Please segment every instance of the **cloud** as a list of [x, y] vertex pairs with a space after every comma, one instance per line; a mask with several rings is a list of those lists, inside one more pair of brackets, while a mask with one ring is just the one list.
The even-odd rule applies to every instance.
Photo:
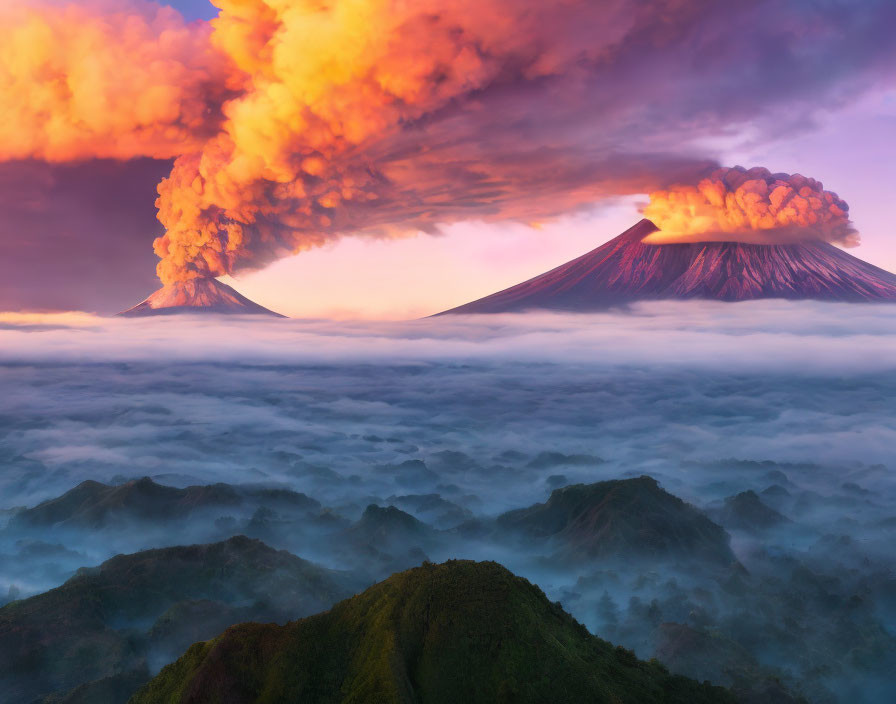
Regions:
[[[303, 491], [349, 521], [369, 505], [451, 502], [483, 523], [501, 511], [543, 502], [555, 486], [651, 474], [669, 491], [708, 511], [733, 494], [751, 489], [793, 521], [764, 536], [736, 534], [732, 546], [748, 571], [737, 575], [644, 561], [560, 564], [551, 558], [556, 546], [535, 540], [518, 545], [466, 538], [464, 531], [441, 534], [426, 554], [435, 561], [458, 556], [500, 560], [539, 585], [592, 630], [650, 657], [657, 622], [681, 623], [740, 642], [757, 660], [782, 666], [784, 681], [819, 699], [830, 686], [843, 701], [867, 698], [892, 669], [892, 662], [861, 659], [862, 676], [841, 655], [870, 646], [892, 656], [892, 530], [896, 480], [889, 467], [896, 438], [896, 307], [771, 301], [728, 304], [695, 301], [640, 304], [625, 312], [585, 315], [482, 316], [390, 323], [194, 318], [128, 320], [80, 314], [0, 314], [0, 464], [0, 492], [8, 509], [56, 496], [87, 479], [118, 483], [147, 474], [164, 484], [263, 484]], [[24, 555], [20, 533], [0, 530], [0, 599], [10, 583], [29, 592], [53, 586], [79, 565], [97, 563], [113, 552], [218, 539], [222, 532], [247, 530], [248, 514], [226, 507], [187, 524], [122, 525], [105, 532], [50, 529], [43, 536], [79, 554]], [[349, 566], [320, 531], [301, 523], [264, 535], [274, 546], [341, 568]], [[729, 677], [711, 670], [716, 657], [684, 664], [697, 677]], [[614, 598], [615, 623], [596, 607], [605, 591]], [[583, 456], [601, 457], [603, 463], [572, 461]], [[561, 465], [536, 461], [547, 452]], [[773, 483], [786, 490], [762, 494]]]
[[799, 368], [809, 373], [834, 373], [844, 368], [884, 371], [893, 368], [896, 350], [896, 307], [886, 305], [842, 304], [772, 300], [732, 304], [700, 301], [638, 303], [622, 311], [590, 314], [519, 314], [445, 317], [393, 323], [385, 322], [290, 320], [185, 315], [153, 319], [104, 318], [87, 314], [0, 314], [0, 361], [93, 359], [149, 361], [154, 360], [261, 363], [338, 361], [381, 363], [468, 359], [499, 364], [508, 359], [528, 362], [580, 363], [609, 368], [634, 365], [686, 368], [771, 370]]
[[858, 234], [849, 219], [849, 206], [834, 193], [825, 190], [820, 182], [799, 174], [773, 173], [762, 167], [751, 168], [735, 167], [716, 169], [696, 185], [678, 185], [670, 189], [651, 193], [649, 203], [643, 209], [643, 214], [657, 225], [660, 231], [645, 238], [645, 242], [655, 243], [713, 241], [736, 241], [770, 244], [822, 240], [852, 246], [859, 245]]
[[[353, 516], [375, 497], [435, 492], [476, 512], [492, 513], [545, 499], [548, 476], [561, 473], [569, 483], [650, 473], [687, 499], [709, 501], [745, 488], [764, 489], [756, 469], [713, 471], [693, 467], [730, 458], [828, 467], [800, 480], [828, 491], [846, 481], [869, 482], [868, 467], [889, 462], [896, 435], [889, 407], [896, 350], [896, 309], [879, 306], [764, 301], [739, 304], [681, 303], [639, 305], [624, 313], [433, 319], [401, 323], [180, 319], [132, 321], [84, 315], [0, 316], [0, 375], [4, 388], [0, 487], [8, 505], [27, 504], [61, 493], [84, 479], [108, 481], [150, 474], [163, 483], [264, 482], [287, 485]], [[545, 468], [530, 462], [544, 452], [602, 457], [605, 463]], [[436, 474], [405, 479], [377, 467], [396, 466], [409, 459], [423, 459]], [[514, 477], [495, 494], [495, 477]]]
[[734, 134], [747, 123], [768, 136], [802, 128], [817, 105], [837, 105], [889, 79], [894, 52], [885, 30], [895, 18], [892, 3], [725, 2], [682, 0], [541, 3], [533, 0], [504, 0], [398, 3], [390, 0], [280, 3], [269, 0], [219, 0], [220, 15], [210, 23], [185, 23], [173, 10], [136, 0], [125, 3], [93, 2], [60, 10], [59, 3], [15, 3], [6, 10], [12, 37], [0, 67], [0, 95], [13, 106], [13, 128], [0, 139], [6, 158], [177, 157], [159, 192], [159, 216], [167, 231], [154, 242], [163, 281], [259, 269], [276, 258], [349, 235], [392, 237], [466, 218], [539, 220], [585, 207], [607, 196], [661, 190], [673, 182], [690, 182], [714, 161], [705, 139]]
[[141, 0], [89, 0], [80, 3], [45, 0], [6, 0], [0, 10], [0, 19], [7, 33], [0, 52], [0, 91], [4, 105], [4, 119], [0, 131], [0, 158], [7, 160], [38, 158], [56, 162], [95, 158], [173, 157], [197, 147], [202, 135], [214, 129], [214, 117], [208, 112], [219, 107], [228, 90], [226, 60], [210, 48], [208, 24], [186, 23], [178, 12], [167, 6]]

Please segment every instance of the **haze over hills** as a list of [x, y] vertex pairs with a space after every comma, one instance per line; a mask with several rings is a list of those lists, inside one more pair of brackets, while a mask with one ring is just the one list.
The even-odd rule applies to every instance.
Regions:
[[643, 300], [700, 299], [735, 301], [770, 298], [797, 300], [807, 299], [849, 302], [896, 302], [896, 275], [865, 262], [826, 242], [818, 241], [784, 244], [753, 244], [738, 242], [704, 242], [648, 244], [641, 241], [658, 229], [650, 220], [643, 219], [633, 227], [598, 248], [535, 278], [489, 296], [446, 311], [440, 314], [466, 314], [516, 312], [539, 309], [571, 311], [594, 311]]
[[132, 704], [172, 702], [249, 704], [262, 701], [431, 703], [560, 702], [679, 703], [702, 704], [736, 702], [735, 696], [723, 689], [671, 674], [659, 663], [639, 661], [633, 653], [593, 636], [535, 586], [493, 562], [452, 561], [439, 565], [428, 564], [393, 576], [324, 613], [285, 625], [241, 624], [213, 640], [196, 644], [133, 697]]
[[231, 287], [213, 278], [195, 278], [163, 286], [139, 304], [118, 314], [127, 317], [139, 317], [185, 313], [208, 313], [231, 314], [264, 315], [276, 317], [285, 317], [250, 300]]
[[736, 562], [726, 532], [697, 509], [662, 489], [653, 477], [643, 477], [568, 486], [552, 492], [547, 502], [505, 513], [498, 518], [498, 525], [504, 530], [523, 535], [530, 541], [549, 540], [556, 542], [560, 555], [577, 560], [622, 558], [631, 560], [633, 556], [674, 557], [681, 559], [699, 558], [720, 565], [731, 565]]
[[123, 702], [148, 677], [152, 668], [170, 661], [194, 641], [212, 637], [233, 623], [252, 619], [282, 622], [317, 612], [356, 592], [362, 584], [346, 573], [325, 569], [286, 552], [274, 550], [258, 540], [238, 536], [220, 543], [149, 550], [115, 557], [94, 568], [84, 568], [57, 589], [0, 607], [0, 700], [28, 702], [52, 692], [87, 686], [105, 691], [107, 696], [86, 697], [85, 701]]
[[80, 528], [93, 530], [118, 527], [132, 521], [178, 521], [205, 510], [222, 510], [250, 512], [259, 506], [289, 510], [294, 513], [314, 515], [321, 510], [320, 503], [304, 494], [276, 488], [236, 486], [223, 483], [179, 488], [158, 484], [147, 477], [115, 485], [109, 485], [87, 480], [60, 496], [43, 502], [34, 507], [22, 510], [11, 517], [9, 527], [15, 529], [44, 528], [61, 529]]
[[[0, 531], [7, 579], [31, 580], [46, 561], [74, 567], [95, 563], [111, 549], [127, 552], [184, 541], [212, 542], [240, 532], [332, 568], [356, 570], [351, 576], [321, 568], [243, 537], [206, 547], [166, 548], [115, 558], [46, 594], [23, 600], [10, 589], [10, 607], [0, 610], [0, 637], [8, 614], [9, 643], [21, 635], [41, 657], [10, 675], [5, 684], [36, 687], [50, 680], [57, 693], [81, 687], [68, 698], [47, 699], [43, 704], [105, 701], [122, 703], [159, 666], [180, 656], [192, 642], [212, 637], [234, 622], [296, 618], [290, 584], [296, 582], [299, 602], [326, 608], [326, 598], [306, 589], [305, 576], [321, 573], [340, 585], [366, 585], [429, 559], [500, 557], [513, 571], [539, 583], [594, 633], [646, 657], [657, 656], [679, 674], [729, 687], [744, 704], [783, 704], [803, 688], [813, 702], [889, 700], [835, 698], [825, 685], [851, 681], [855, 668], [861, 668], [865, 690], [873, 690], [873, 678], [892, 671], [896, 642], [884, 626], [893, 582], [884, 570], [873, 575], [829, 566], [842, 558], [855, 565], [875, 556], [874, 547], [835, 540], [825, 521], [820, 533], [782, 518], [747, 491], [721, 498], [738, 475], [758, 488], [776, 480], [790, 487], [788, 515], [799, 521], [833, 501], [871, 511], [858, 484], [849, 483], [838, 498], [800, 490], [800, 471], [816, 482], [821, 467], [744, 462], [705, 469], [714, 486], [695, 504], [685, 503], [647, 476], [570, 485], [552, 492], [546, 502], [491, 517], [479, 511], [459, 525], [440, 530], [426, 521], [427, 507], [435, 506], [435, 516], [455, 505], [436, 494], [393, 497], [414, 516], [381, 499], [363, 510], [349, 502], [330, 510], [306, 495], [278, 488], [220, 484], [174, 489], [143, 479], [112, 486], [89, 481], [35, 507], [11, 511], [9, 524]], [[527, 455], [515, 454], [520, 473], [534, 463], [550, 473], [561, 460], [568, 471], [593, 472], [595, 455], [556, 453], [526, 463]], [[79, 653], [101, 641], [110, 655], [98, 662], [102, 671], [80, 666]], [[824, 537], [807, 555], [786, 547], [797, 534], [802, 545]], [[441, 459], [473, 471], [462, 453], [448, 453]], [[77, 551], [64, 554], [47, 540], [62, 540]], [[763, 657], [769, 648], [780, 648], [773, 666]], [[495, 466], [482, 467], [493, 479]]]

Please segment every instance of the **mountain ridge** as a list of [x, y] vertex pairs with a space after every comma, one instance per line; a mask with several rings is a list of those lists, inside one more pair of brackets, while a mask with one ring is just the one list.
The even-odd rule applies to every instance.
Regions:
[[721, 704], [736, 701], [729, 691], [672, 674], [658, 663], [641, 661], [631, 652], [593, 636], [534, 585], [493, 562], [450, 561], [437, 566], [431, 563], [394, 575], [321, 614], [280, 626], [269, 624], [240, 624], [211, 641], [198, 643], [132, 697], [131, 704], [228, 702], [232, 704], [290, 701], [341, 703], [359, 702], [447, 704], [462, 701], [472, 704], [503, 702], [585, 701], [651, 704]]
[[105, 484], [87, 479], [63, 494], [17, 512], [9, 521], [9, 527], [15, 529], [46, 528], [83, 528], [94, 530], [111, 527], [129, 520], [174, 520], [188, 517], [191, 513], [205, 508], [216, 509], [235, 508], [252, 503], [266, 502], [277, 506], [287, 505], [297, 511], [316, 513], [322, 509], [320, 503], [302, 493], [277, 488], [244, 486], [221, 483], [180, 488], [157, 483], [147, 476], [120, 484]]
[[[363, 584], [352, 574], [331, 570], [241, 535], [216, 543], [158, 548], [113, 557], [97, 566], [83, 568], [62, 585], [43, 593], [0, 607], [0, 701], [24, 702], [130, 672], [139, 680], [149, 658], [157, 649], [166, 652], [177, 646], [174, 656], [198, 638], [207, 639], [232, 624], [251, 619], [285, 621], [317, 612], [356, 592]], [[166, 613], [176, 607], [194, 616], [166, 623]], [[201, 620], [195, 607], [200, 600], [211, 605]], [[148, 671], [130, 692], [150, 677]]]
[[643, 300], [706, 299], [732, 302], [765, 298], [804, 299], [851, 302], [896, 302], [896, 275], [865, 262], [828, 243], [819, 241], [785, 244], [756, 244], [736, 242], [703, 242], [648, 244], [641, 241], [658, 229], [650, 220], [643, 219], [631, 228], [590, 252], [524, 282], [477, 300], [442, 312], [436, 315], [517, 312], [538, 309], [573, 311], [596, 311]]
[[552, 491], [546, 502], [506, 512], [498, 517], [497, 522], [501, 529], [524, 536], [529, 540], [555, 541], [562, 556], [579, 561], [590, 559], [630, 559], [637, 556], [655, 559], [674, 558], [679, 559], [700, 558], [720, 566], [737, 566], [737, 561], [730, 548], [728, 534], [701, 511], [661, 488], [654, 478], [645, 475], [637, 478], [610, 480], [589, 484], [571, 485]]

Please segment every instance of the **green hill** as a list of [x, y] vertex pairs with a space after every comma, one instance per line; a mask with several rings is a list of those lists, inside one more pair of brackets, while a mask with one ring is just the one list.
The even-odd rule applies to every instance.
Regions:
[[656, 558], [697, 559], [723, 565], [731, 565], [737, 562], [729, 546], [729, 537], [723, 529], [694, 507], [662, 489], [656, 480], [648, 476], [636, 478], [573, 485], [553, 491], [546, 503], [507, 512], [497, 518], [498, 527], [506, 532], [523, 536], [527, 540], [552, 540], [558, 546], [558, 557], [576, 560], [599, 558], [620, 558], [628, 560], [633, 556]]
[[476, 704], [547, 702], [703, 704], [735, 702], [729, 691], [673, 675], [658, 663], [639, 661], [632, 653], [593, 636], [534, 585], [492, 562], [453, 561], [439, 565], [428, 564], [393, 576], [324, 613], [284, 625], [243, 624], [230, 628], [215, 640], [194, 644], [181, 659], [164, 669], [131, 699], [132, 704], [193, 704], [225, 702], [229, 704], [271, 704], [279, 702], [362, 704], [385, 703]]

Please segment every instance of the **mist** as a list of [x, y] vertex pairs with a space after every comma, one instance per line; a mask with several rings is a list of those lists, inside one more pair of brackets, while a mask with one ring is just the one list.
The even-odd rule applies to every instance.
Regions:
[[[896, 661], [896, 561], [890, 548], [896, 527], [896, 480], [890, 466], [896, 438], [896, 309], [882, 306], [765, 301], [733, 304], [654, 302], [604, 314], [450, 317], [390, 323], [173, 317], [134, 321], [74, 313], [51, 315], [0, 314], [0, 366], [5, 401], [0, 412], [0, 602], [28, 596], [59, 585], [80, 567], [98, 564], [114, 554], [247, 535], [368, 583], [428, 559], [494, 559], [538, 584], [593, 632], [688, 674], [736, 687], [751, 679], [756, 702], [779, 684], [814, 701], [888, 701], [887, 669]], [[609, 555], [577, 561], [563, 556], [560, 538], [529, 540], [502, 528], [498, 515], [546, 501], [555, 488], [648, 475], [727, 530], [735, 562], [726, 567], [688, 556]], [[145, 506], [40, 523], [27, 511], [90, 480], [116, 488], [143, 477], [173, 489], [226, 483], [237, 493], [198, 502], [172, 494], [160, 519]], [[679, 652], [682, 638], [707, 639], [709, 656], [689, 660]], [[768, 512], [746, 513], [731, 498], [751, 490]], [[417, 518], [419, 525], [385, 510], [389, 505]], [[375, 545], [366, 533], [372, 524], [379, 530]]]

